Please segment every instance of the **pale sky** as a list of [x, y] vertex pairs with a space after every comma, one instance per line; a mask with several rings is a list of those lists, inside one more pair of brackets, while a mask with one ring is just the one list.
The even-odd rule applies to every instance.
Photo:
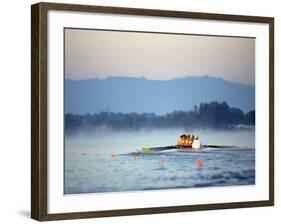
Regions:
[[206, 36], [165, 34], [126, 32], [71, 29], [65, 29], [65, 78], [76, 80], [96, 78], [103, 78], [115, 76], [138, 77], [145, 77], [146, 79], [165, 80], [189, 76], [214, 76], [223, 78], [227, 80], [245, 84], [255, 85], [255, 39], [251, 38], [226, 37]]

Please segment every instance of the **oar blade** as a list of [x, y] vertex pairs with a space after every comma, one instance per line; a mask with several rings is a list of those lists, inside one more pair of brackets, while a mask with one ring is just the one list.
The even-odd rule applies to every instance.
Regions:
[[143, 147], [141, 151], [143, 153], [145, 153], [152, 154], [156, 152], [150, 148], [146, 147]]

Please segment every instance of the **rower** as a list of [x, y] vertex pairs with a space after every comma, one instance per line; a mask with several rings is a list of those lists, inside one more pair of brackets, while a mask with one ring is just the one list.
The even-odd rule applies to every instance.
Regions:
[[195, 149], [196, 149], [196, 150], [201, 148], [201, 144], [198, 136], [195, 136], [192, 144], [192, 148]]
[[188, 147], [192, 147], [192, 145], [194, 137], [192, 134], [187, 140], [185, 146]]
[[190, 139], [190, 135], [187, 135], [186, 139], [185, 140], [184, 146], [187, 147], [189, 144]]
[[186, 137], [188, 137], [184, 134], [182, 135], [181, 135], [179, 140], [177, 144], [177, 146], [184, 146], [185, 145]]

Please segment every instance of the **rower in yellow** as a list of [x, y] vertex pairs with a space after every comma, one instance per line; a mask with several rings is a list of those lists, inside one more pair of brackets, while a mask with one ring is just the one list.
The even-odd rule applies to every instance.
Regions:
[[184, 146], [187, 147], [189, 143], [190, 139], [190, 135], [187, 135], [186, 139], [185, 140]]
[[177, 143], [177, 146], [185, 146], [187, 136], [184, 134], [180, 136], [180, 138]]
[[193, 135], [188, 135], [187, 140], [186, 138], [185, 146], [188, 147], [192, 147], [192, 145], [194, 137]]

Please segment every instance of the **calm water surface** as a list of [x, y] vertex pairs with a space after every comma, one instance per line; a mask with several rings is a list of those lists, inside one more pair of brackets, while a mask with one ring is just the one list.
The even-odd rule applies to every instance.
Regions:
[[[137, 154], [131, 153], [144, 146], [157, 146], [174, 145], [182, 131], [178, 130], [129, 132], [117, 133], [101, 130], [100, 132], [90, 135], [85, 135], [66, 137], [65, 142], [65, 194], [130, 191], [151, 190], [184, 188], [222, 186], [245, 185], [250, 185], [255, 184], [255, 138], [254, 131], [197, 131], [203, 144], [245, 145], [245, 148], [241, 149], [234, 148], [230, 149], [206, 149], [199, 153], [184, 153], [169, 151], [153, 154]], [[198, 160], [204, 165], [200, 168], [197, 167]]]

